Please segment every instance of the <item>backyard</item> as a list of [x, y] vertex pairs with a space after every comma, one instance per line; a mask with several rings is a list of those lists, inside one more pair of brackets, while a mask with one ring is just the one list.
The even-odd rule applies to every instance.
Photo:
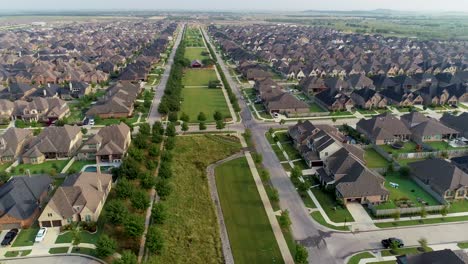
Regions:
[[[207, 49], [205, 48], [197, 48], [191, 47], [185, 49], [185, 55], [184, 53], [185, 58], [186, 58], [191, 61], [195, 60], [199, 60], [201, 61], [205, 59], [207, 59], [210, 57], [207, 55], [202, 55], [203, 52], [208, 52]], [[206, 53], [208, 54], [210, 53]]]
[[336, 223], [349, 222], [355, 221], [351, 215], [345, 206], [341, 206], [337, 201], [334, 195], [332, 190], [329, 191], [323, 190], [318, 187], [311, 189], [314, 195], [317, 199], [327, 215], [330, 219], [332, 221]]
[[372, 148], [368, 148], [365, 150], [364, 157], [367, 167], [372, 168], [387, 168], [389, 164], [389, 162], [382, 156], [376, 151]]
[[[426, 205], [439, 205], [440, 203], [433, 197], [423, 189], [415, 182], [409, 177], [402, 177], [399, 173], [388, 173], [385, 177], [385, 186], [390, 193], [388, 202], [382, 204], [377, 206], [378, 209], [390, 209], [397, 208], [396, 201], [401, 200], [409, 200], [404, 203], [411, 207], [418, 207], [422, 205], [422, 201], [426, 202]], [[391, 183], [399, 184], [397, 188], [391, 186]]]
[[394, 148], [390, 145], [389, 144], [379, 145], [382, 149], [388, 153], [412, 153], [417, 152], [416, 147], [417, 149], [417, 144], [411, 141], [406, 141], [408, 142], [404, 142], [403, 147], [400, 149], [396, 149]]
[[223, 93], [220, 88], [185, 88], [181, 90], [183, 99], [181, 107], [181, 112], [186, 113], [190, 118], [190, 122], [197, 122], [198, 113], [202, 112], [206, 114], [207, 122], [214, 122], [214, 118], [213, 115], [215, 111], [219, 111], [227, 118], [231, 117], [230, 112]]
[[[23, 174], [28, 170], [29, 170], [31, 174], [44, 174], [42, 173], [55, 174], [60, 173], [69, 161], [70, 160], [50, 160], [40, 164], [21, 164], [14, 168], [11, 172], [15, 175], [19, 175]], [[54, 169], [55, 173], [51, 173]]]
[[73, 173], [80, 172], [85, 165], [97, 164], [95, 160], [85, 160], [79, 161], [75, 160], [72, 165], [68, 168], [67, 173]]
[[245, 158], [240, 158], [224, 164], [216, 168], [216, 182], [225, 221], [228, 230], [230, 243], [232, 248], [234, 259], [236, 263], [281, 263], [282, 261], [278, 246], [268, 219], [247, 162]]
[[150, 263], [192, 263], [196, 264], [217, 263], [223, 263], [219, 231], [206, 177], [206, 169], [209, 164], [232, 155], [240, 150], [240, 145], [236, 139], [230, 137], [206, 135], [177, 137], [174, 153], [178, 154], [173, 156], [172, 168], [173, 174], [171, 181], [172, 192], [164, 202], [167, 208], [167, 220], [159, 228], [165, 239], [164, 248], [160, 255], [154, 255], [149, 258]]
[[186, 69], [184, 72], [183, 80], [182, 82], [184, 86], [208, 86], [209, 82], [218, 80], [215, 70], [211, 69]]

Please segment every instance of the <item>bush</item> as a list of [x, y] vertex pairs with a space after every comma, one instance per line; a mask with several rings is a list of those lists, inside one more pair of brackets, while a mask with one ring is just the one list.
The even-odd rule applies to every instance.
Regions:
[[132, 207], [138, 210], [144, 210], [148, 208], [150, 204], [150, 200], [147, 193], [144, 191], [141, 190], [134, 193], [133, 193], [130, 199], [131, 201]]
[[204, 122], [200, 122], [199, 125], [199, 130], [206, 130], [207, 128], [206, 124]]
[[148, 153], [150, 157], [158, 157], [159, 155], [159, 146], [155, 144], [151, 144], [150, 149], [149, 147]]
[[116, 241], [112, 239], [108, 236], [104, 234], [105, 235], [100, 236], [96, 244], [96, 255], [101, 258], [103, 258], [107, 257], [111, 255], [116, 251], [117, 245]]
[[170, 112], [168, 116], [168, 120], [171, 122], [175, 122], [179, 120], [178, 119], [177, 112]]
[[164, 162], [171, 162], [173, 158], [173, 155], [171, 154], [172, 153], [167, 151], [163, 153], [161, 159]]
[[81, 226], [83, 229], [83, 230], [93, 233], [97, 231], [97, 223], [93, 221], [92, 222], [88, 222], [84, 221], [85, 222], [81, 222]]
[[205, 114], [206, 113], [200, 112], [198, 115], [197, 120], [202, 122], [207, 120], [207, 118]]
[[152, 221], [156, 224], [163, 224], [164, 222], [167, 218], [167, 213], [166, 208], [163, 203], [159, 202], [160, 203], [155, 203], [153, 206], [151, 214]]
[[183, 113], [182, 113], [180, 117], [180, 121], [181, 119], [185, 124], [185, 122], [189, 122], [190, 118], [187, 114]]
[[289, 217], [289, 213], [288, 210], [286, 210], [282, 212], [281, 215], [278, 220], [281, 227], [284, 228], [289, 228], [291, 224], [291, 221]]
[[113, 261], [112, 263], [115, 264], [138, 264], [138, 260], [136, 255], [132, 252], [128, 250], [126, 250], [121, 254], [121, 258]]
[[217, 111], [213, 114], [213, 117], [216, 122], [217, 121], [221, 121], [223, 120], [223, 116], [221, 112]]
[[149, 251], [154, 253], [159, 254], [163, 248], [164, 242], [162, 234], [156, 227], [153, 226], [148, 229], [148, 232], [146, 236], [146, 246]]
[[157, 168], [158, 162], [157, 160], [148, 159], [145, 164], [146, 168], [150, 171], [153, 171]]
[[172, 188], [170, 184], [167, 179], [160, 178], [157, 182], [155, 186], [157, 193], [161, 199], [161, 200], [165, 200], [166, 197], [171, 193], [172, 189]]
[[170, 150], [172, 150], [175, 146], [175, 138], [173, 137], [169, 137], [166, 139], [165, 146], [164, 144], [165, 149]]
[[123, 224], [129, 213], [127, 208], [122, 200], [121, 200], [114, 199], [107, 202], [105, 208], [105, 218], [111, 223], [117, 225]]
[[158, 176], [163, 179], [168, 179], [172, 177], [172, 172], [170, 168], [170, 165], [166, 162], [162, 163], [159, 169]]
[[140, 186], [145, 189], [147, 190], [153, 188], [155, 184], [156, 181], [154, 176], [153, 176], [151, 172], [146, 172], [148, 173], [143, 173], [140, 178]]
[[167, 126], [166, 131], [166, 135], [169, 137], [175, 137], [176, 135], [176, 131], [175, 127], [173, 123], [169, 123]]
[[115, 188], [117, 197], [125, 199], [126, 198], [130, 197], [135, 190], [134, 186], [125, 178], [122, 178], [118, 180], [118, 181]]
[[134, 214], [127, 216], [125, 223], [124, 221], [124, 229], [126, 234], [130, 237], [139, 237], [143, 234], [145, 226], [145, 221], [144, 217]]
[[294, 258], [296, 264], [307, 264], [308, 262], [308, 253], [307, 249], [303, 246], [297, 243], [296, 244], [296, 250]]

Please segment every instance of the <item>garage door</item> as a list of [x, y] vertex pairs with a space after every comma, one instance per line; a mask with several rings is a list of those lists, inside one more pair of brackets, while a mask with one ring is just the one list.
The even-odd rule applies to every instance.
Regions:
[[58, 227], [62, 226], [62, 222], [59, 220], [54, 220], [56, 221], [52, 221], [52, 226], [54, 227]]
[[3, 230], [8, 230], [16, 228], [20, 229], [21, 227], [21, 225], [17, 223], [13, 223], [15, 224], [4, 224], [0, 225], [0, 229]]
[[51, 222], [49, 221], [42, 221], [41, 224], [42, 227], [51, 227]]

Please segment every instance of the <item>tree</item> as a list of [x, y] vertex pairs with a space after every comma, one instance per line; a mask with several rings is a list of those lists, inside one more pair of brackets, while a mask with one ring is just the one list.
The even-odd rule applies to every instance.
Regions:
[[296, 166], [292, 169], [291, 174], [291, 178], [298, 178], [302, 176], [302, 172], [300, 168], [297, 166]]
[[168, 162], [162, 162], [160, 167], [159, 169], [158, 176], [163, 179], [168, 179], [172, 177], [172, 170], [171, 170]]
[[99, 238], [96, 244], [96, 253], [98, 257], [103, 258], [107, 257], [111, 255], [116, 251], [117, 245], [116, 241], [111, 238], [108, 235], [104, 234], [99, 237]]
[[72, 245], [77, 246], [81, 243], [81, 233], [79, 227], [75, 227], [72, 232]]
[[163, 203], [159, 202], [154, 204], [151, 213], [151, 217], [154, 223], [159, 224], [163, 224], [164, 222], [167, 218], [167, 212], [166, 208]]
[[188, 123], [187, 122], [183, 122], [181, 125], [181, 130], [185, 132], [189, 130]]
[[10, 176], [7, 172], [3, 171], [1, 172], [0, 173], [0, 184], [4, 184], [5, 183], [9, 180]]
[[171, 193], [172, 189], [171, 185], [169, 183], [166, 179], [161, 178], [160, 177], [155, 186], [155, 188], [160, 198], [163, 200]]
[[156, 121], [153, 126], [152, 131], [153, 135], [156, 134], [160, 135], [164, 134], [164, 128], [161, 122], [160, 121]]
[[279, 200], [279, 194], [277, 189], [273, 187], [272, 186], [272, 190], [270, 196], [270, 200], [274, 202], [278, 202]]
[[163, 140], [163, 136], [160, 134], [153, 134], [151, 142], [152, 141], [153, 143], [157, 143], [157, 144], [162, 142]]
[[146, 236], [146, 246], [150, 251], [150, 252], [158, 254], [160, 253], [164, 245], [164, 241], [162, 233], [156, 228], [156, 227], [152, 226], [148, 229], [148, 232]]
[[420, 238], [418, 241], [418, 242], [420, 245], [420, 246], [424, 252], [426, 252], [428, 248], [428, 242], [426, 238]]
[[136, 214], [131, 214], [133, 215], [129, 215], [124, 223], [124, 229], [126, 234], [130, 237], [139, 237], [143, 234], [145, 226], [144, 218]]
[[166, 131], [166, 135], [170, 137], [172, 137], [176, 136], [176, 131], [175, 127], [173, 123], [169, 123], [167, 126]]
[[160, 153], [158, 145], [154, 144], [151, 144], [150, 149], [149, 147], [148, 153], [150, 157], [158, 157], [159, 155], [159, 151]]
[[121, 258], [113, 261], [113, 264], [138, 264], [138, 260], [136, 255], [132, 252], [128, 250], [126, 250], [121, 254]]
[[399, 211], [398, 209], [396, 210], [395, 211], [393, 215], [394, 220], [397, 221], [400, 219], [401, 215], [400, 209]]
[[152, 174], [151, 172], [149, 172], [141, 174], [140, 179], [140, 183], [141, 187], [147, 190], [153, 188], [156, 182], [155, 178]]
[[221, 120], [217, 120], [216, 123], [216, 129], [220, 130], [225, 128], [225, 123]]
[[198, 114], [198, 118], [197, 116], [198, 121], [206, 121], [207, 119], [207, 118], [204, 112], [201, 112]]
[[130, 197], [134, 191], [135, 188], [134, 187], [126, 178], [122, 178], [118, 180], [118, 181], [115, 188], [117, 197], [125, 199], [126, 198]]
[[150, 204], [150, 200], [147, 193], [145, 191], [139, 190], [132, 194], [131, 198], [130, 198], [132, 206], [133, 207], [136, 209], [140, 210], [144, 210], [148, 208]]
[[288, 210], [284, 210], [286, 211], [282, 211], [281, 215], [278, 220], [281, 227], [284, 228], [289, 228], [291, 224], [291, 221], [289, 217], [289, 213]]
[[114, 199], [107, 202], [105, 208], [105, 216], [107, 220], [108, 221], [113, 224], [118, 225], [123, 224], [125, 220], [129, 213], [127, 208], [122, 200]]
[[174, 122], [178, 121], [178, 119], [177, 112], [170, 112], [168, 115], [168, 119], [170, 122]]
[[207, 128], [205, 123], [204, 122], [200, 122], [199, 125], [199, 130], [206, 130]]
[[175, 137], [168, 137], [166, 140], [165, 144], [164, 146], [166, 150], [172, 150], [175, 146]]
[[427, 217], [427, 211], [425, 207], [424, 206], [421, 208], [420, 215], [420, 216], [422, 219]]
[[301, 194], [305, 194], [310, 188], [311, 187], [309, 182], [305, 181], [304, 182], [300, 182], [298, 186], [298, 190]]
[[180, 121], [181, 119], [185, 124], [185, 122], [189, 122], [190, 118], [187, 114], [183, 113], [182, 113], [180, 117]]
[[443, 205], [445, 206], [441, 209], [441, 212], [440, 212], [443, 217], [447, 216], [448, 212], [448, 208], [447, 205]]
[[143, 135], [150, 135], [151, 131], [151, 128], [149, 124], [148, 123], [144, 123], [139, 126], [139, 133]]
[[307, 264], [308, 262], [308, 253], [307, 249], [303, 246], [297, 243], [296, 244], [296, 252], [294, 257], [295, 261], [296, 264]]
[[410, 173], [410, 169], [406, 166], [404, 166], [400, 168], [399, 171], [400, 175], [403, 177], [409, 177]]
[[214, 120], [217, 121], [221, 121], [223, 118], [223, 116], [221, 112], [219, 111], [215, 111], [215, 113], [213, 115]]

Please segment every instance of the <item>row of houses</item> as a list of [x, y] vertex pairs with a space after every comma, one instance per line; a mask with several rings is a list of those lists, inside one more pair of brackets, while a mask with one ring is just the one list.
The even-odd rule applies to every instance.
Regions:
[[0, 119], [5, 120], [22, 120], [30, 122], [41, 122], [50, 124], [67, 116], [71, 113], [68, 104], [60, 98], [52, 97], [42, 98], [44, 97], [34, 97], [31, 101], [21, 100], [12, 101], [4, 99], [0, 99]]
[[8, 128], [4, 134], [0, 136], [0, 162], [4, 163], [18, 160], [23, 163], [30, 164], [40, 164], [48, 160], [71, 158], [76, 155], [78, 160], [95, 160], [98, 162], [116, 162], [121, 161], [129, 146], [131, 141], [131, 134], [130, 129], [126, 124], [122, 123], [118, 125], [113, 125], [101, 128], [98, 132], [83, 143], [83, 135], [80, 127], [66, 125], [62, 127], [53, 126], [44, 128], [36, 137], [30, 129], [13, 128]]

